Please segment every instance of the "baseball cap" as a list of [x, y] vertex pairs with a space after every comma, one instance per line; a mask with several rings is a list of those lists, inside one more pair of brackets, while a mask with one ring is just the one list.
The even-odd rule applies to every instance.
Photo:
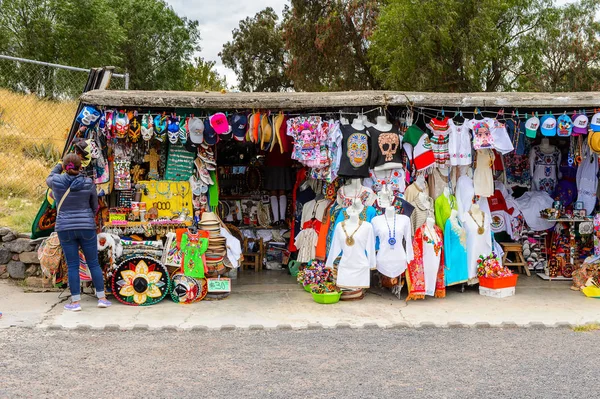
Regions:
[[242, 114], [234, 114], [231, 119], [231, 126], [234, 139], [238, 141], [244, 141], [246, 133], [248, 120], [246, 115]]
[[599, 112], [595, 114], [594, 114], [590, 122], [590, 128], [595, 132], [600, 132], [600, 112]]
[[210, 118], [210, 124], [211, 126], [217, 134], [223, 134], [228, 132], [229, 130], [229, 123], [228, 123], [226, 115], [222, 113], [214, 113]]
[[573, 128], [572, 133], [574, 136], [579, 135], [583, 135], [588, 133], [587, 127], [588, 125], [588, 117], [584, 114], [579, 114], [574, 117], [573, 122]]
[[533, 116], [527, 120], [525, 124], [526, 130], [526, 136], [530, 138], [535, 138], [537, 134], [537, 129], [538, 129], [540, 125], [540, 121], [538, 117], [534, 116]]
[[188, 127], [190, 139], [194, 144], [201, 144], [203, 141], [203, 135], [205, 127], [204, 122], [200, 118], [196, 117], [191, 117], [188, 122]]
[[557, 121], [556, 119], [553, 115], [549, 114], [545, 114], [540, 120], [540, 130], [543, 136], [555, 136], [557, 132], [556, 125], [557, 127]]
[[213, 145], [217, 143], [218, 139], [216, 131], [213, 128], [211, 124], [210, 119], [206, 118], [204, 122], [204, 142], [208, 145]]
[[557, 132], [558, 136], [565, 137], [570, 136], [572, 133], [573, 125], [573, 121], [568, 115], [564, 114], [558, 117], [557, 122]]

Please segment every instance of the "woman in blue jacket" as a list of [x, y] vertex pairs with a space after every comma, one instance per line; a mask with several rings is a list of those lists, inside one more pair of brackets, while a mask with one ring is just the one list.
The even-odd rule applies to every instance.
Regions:
[[111, 304], [106, 298], [104, 290], [104, 281], [98, 258], [97, 241], [95, 215], [98, 208], [98, 201], [96, 188], [92, 180], [80, 173], [81, 165], [81, 158], [76, 153], [69, 153], [63, 159], [63, 163], [54, 167], [46, 181], [48, 186], [52, 189], [57, 204], [57, 213], [55, 229], [61, 244], [68, 268], [68, 279], [71, 295], [71, 303], [65, 305], [65, 309], [75, 311], [81, 311], [80, 301], [79, 248], [83, 252], [90, 272], [98, 301], [98, 308], [108, 308]]

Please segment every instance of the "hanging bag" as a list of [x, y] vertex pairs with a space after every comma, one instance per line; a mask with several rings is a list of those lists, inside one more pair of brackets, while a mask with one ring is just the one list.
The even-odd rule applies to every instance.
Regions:
[[[56, 274], [59, 269], [61, 261], [63, 257], [63, 253], [57, 233], [55, 231], [41, 243], [38, 249], [38, 257], [43, 275], [48, 278], [52, 278]], [[57, 207], [57, 218], [64, 201], [70, 192], [71, 188], [69, 187], [61, 199]]]

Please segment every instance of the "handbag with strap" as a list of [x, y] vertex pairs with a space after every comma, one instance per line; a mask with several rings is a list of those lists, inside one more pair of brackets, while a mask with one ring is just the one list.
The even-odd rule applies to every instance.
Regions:
[[[57, 233], [53, 232], [50, 236], [41, 243], [37, 252], [42, 272], [46, 277], [51, 278], [58, 272], [63, 255], [62, 248]], [[57, 207], [57, 216], [64, 201], [70, 192], [70, 186], [61, 199]]]

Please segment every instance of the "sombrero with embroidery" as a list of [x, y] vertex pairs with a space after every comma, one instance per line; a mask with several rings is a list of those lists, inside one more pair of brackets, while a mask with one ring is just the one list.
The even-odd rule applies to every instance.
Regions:
[[136, 306], [148, 306], [159, 302], [165, 297], [169, 290], [171, 285], [171, 280], [167, 268], [159, 261], [153, 258], [145, 256], [135, 256], [121, 262], [117, 267], [113, 274], [112, 281], [112, 291], [117, 300], [127, 305]]
[[185, 304], [189, 304], [197, 301], [201, 293], [201, 287], [197, 279], [187, 276], [182, 273], [176, 273], [173, 277], [171, 296], [172, 300], [176, 303]]

